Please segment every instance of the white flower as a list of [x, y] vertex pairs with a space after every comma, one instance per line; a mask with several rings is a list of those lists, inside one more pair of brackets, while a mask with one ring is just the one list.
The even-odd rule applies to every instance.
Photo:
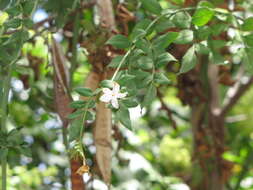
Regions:
[[112, 90], [108, 88], [103, 88], [102, 90], [104, 94], [100, 97], [100, 101], [108, 103], [111, 103], [114, 108], [118, 109], [119, 107], [118, 99], [121, 98], [122, 98], [126, 97], [127, 93], [120, 93], [120, 85], [118, 83], [114, 82], [113, 83], [113, 88]]

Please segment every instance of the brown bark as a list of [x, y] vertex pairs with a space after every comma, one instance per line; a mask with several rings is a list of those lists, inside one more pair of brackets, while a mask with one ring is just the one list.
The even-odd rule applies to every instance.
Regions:
[[[68, 92], [69, 84], [69, 73], [65, 64], [65, 58], [63, 52], [61, 51], [60, 44], [58, 44], [53, 38], [52, 51], [53, 62], [54, 74], [54, 90], [55, 98], [54, 96], [56, 110], [59, 115], [61, 119], [63, 124], [63, 135], [67, 135], [65, 133], [69, 123], [69, 121], [66, 116], [73, 112], [73, 109], [69, 107], [70, 102], [72, 101], [71, 97]], [[78, 175], [76, 172], [81, 165], [81, 160], [72, 160], [70, 161], [71, 169], [71, 178], [72, 190], [85, 190], [85, 186], [83, 181], [82, 176]], [[67, 148], [66, 142], [64, 142]]]

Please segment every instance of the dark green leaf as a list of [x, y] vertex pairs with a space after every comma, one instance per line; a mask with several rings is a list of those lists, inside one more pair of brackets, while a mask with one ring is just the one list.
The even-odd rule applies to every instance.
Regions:
[[71, 108], [84, 108], [87, 102], [82, 100], [76, 100], [78, 101], [71, 102], [70, 105]]
[[164, 85], [169, 84], [171, 83], [169, 79], [162, 73], [156, 73], [154, 79], [154, 80], [156, 83]]
[[166, 53], [160, 54], [157, 58], [156, 63], [156, 67], [161, 67], [166, 65], [170, 62], [173, 61], [177, 61], [177, 60], [174, 56], [167, 52]]
[[148, 88], [142, 104], [143, 107], [146, 106], [150, 105], [154, 99], [155, 99], [157, 94], [157, 90], [153, 83], [151, 83]]
[[88, 88], [80, 87], [81, 88], [76, 88], [75, 91], [82, 96], [89, 97], [93, 96], [93, 94], [92, 90]]
[[[120, 56], [122, 55], [114, 57], [108, 66], [109, 67], [113, 68], [117, 68], [124, 56]], [[126, 64], [124, 63], [121, 65], [123, 66]]]
[[157, 0], [139, 0], [141, 1], [144, 8], [150, 12], [157, 15], [161, 14], [161, 10], [162, 10], [160, 5]]
[[121, 105], [119, 109], [116, 113], [116, 116], [121, 123], [127, 128], [130, 130], [132, 130], [131, 122], [130, 117], [130, 115], [128, 109]]
[[74, 119], [82, 115], [83, 113], [84, 115], [84, 110], [78, 110], [72, 113], [67, 116], [68, 119]]
[[132, 98], [125, 98], [127, 99], [122, 99], [121, 102], [125, 107], [130, 108], [135, 107], [139, 105], [136, 99]]
[[122, 49], [127, 48], [131, 46], [131, 42], [128, 39], [128, 38], [120, 34], [119, 34], [117, 35], [116, 35], [110, 38], [106, 43], [107, 44], [109, 44], [117, 48], [118, 48]]
[[137, 64], [138, 67], [145, 70], [145, 69], [149, 70], [147, 69], [151, 69], [153, 68], [153, 64], [154, 64], [152, 59], [150, 57], [146, 56], [141, 56], [138, 60], [136, 64]]
[[160, 36], [156, 39], [154, 40], [153, 44], [154, 48], [157, 48], [162, 49], [166, 48], [172, 43], [176, 40], [179, 34], [178, 32], [169, 32], [165, 34]]
[[15, 19], [12, 19], [4, 23], [4, 26], [7, 28], [19, 28], [17, 27], [21, 26], [22, 22], [22, 20], [17, 18], [13, 18]]
[[150, 27], [151, 28], [147, 31], [146, 31], [147, 29], [150, 25], [152, 22], [150, 19], [144, 19], [140, 21], [139, 21], [135, 26], [132, 33], [131, 32], [130, 38], [134, 40], [136, 40], [143, 37], [143, 36], [148, 35], [152, 32], [153, 28], [154, 27]]
[[178, 14], [177, 12], [173, 18], [173, 23], [174, 23], [176, 27], [183, 28], [189, 28], [191, 24], [191, 16], [186, 12], [178, 12]]
[[180, 73], [184, 73], [190, 71], [197, 63], [197, 58], [195, 52], [195, 46], [193, 46], [189, 49], [188, 50], [184, 56], [182, 60], [182, 64], [180, 69]]
[[70, 126], [68, 130], [69, 132], [69, 142], [70, 142], [80, 137], [80, 132], [82, 127], [85, 127], [83, 126], [84, 124], [82, 123], [82, 119], [78, 118], [72, 121]]
[[2, 159], [7, 157], [8, 153], [8, 149], [6, 148], [0, 148], [0, 160], [2, 160]]
[[113, 88], [114, 84], [113, 85], [113, 81], [109, 80], [103, 80], [100, 84], [101, 87], [108, 88]]
[[150, 44], [146, 41], [148, 40], [142, 39], [138, 39], [140, 40], [137, 40], [135, 44], [137, 45], [135, 46], [143, 51], [143, 52], [148, 53], [150, 50]]

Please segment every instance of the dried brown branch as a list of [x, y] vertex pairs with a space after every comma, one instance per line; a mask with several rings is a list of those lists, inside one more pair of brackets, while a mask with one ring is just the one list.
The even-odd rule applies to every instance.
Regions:
[[[227, 97], [228, 97], [225, 101], [224, 105], [221, 111], [221, 115], [226, 115], [231, 108], [235, 105], [242, 95], [249, 89], [253, 82], [253, 77], [251, 77], [247, 79], [243, 77], [242, 79], [238, 81], [235, 85], [228, 90], [228, 94]], [[243, 81], [246, 80], [248, 81]]]

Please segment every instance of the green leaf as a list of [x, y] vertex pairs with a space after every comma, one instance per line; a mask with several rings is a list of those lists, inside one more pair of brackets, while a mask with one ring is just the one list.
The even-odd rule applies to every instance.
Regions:
[[137, 40], [135, 44], [137, 45], [135, 46], [143, 51], [143, 52], [148, 53], [150, 50], [150, 44], [146, 41], [148, 40], [142, 39], [138, 39], [140, 40]]
[[197, 58], [195, 52], [195, 48], [194, 44], [191, 48], [190, 47], [184, 56], [183, 55], [182, 63], [179, 74], [187, 72], [194, 68], [194, 67], [197, 63]]
[[72, 113], [67, 116], [68, 119], [74, 119], [82, 115], [83, 113], [84, 115], [84, 110], [78, 110]]
[[4, 24], [5, 20], [6, 22], [9, 17], [8, 13], [4, 12], [0, 12], [0, 26]]
[[121, 100], [121, 105], [122, 103], [125, 107], [130, 108], [138, 106], [139, 104], [136, 99], [132, 98], [126, 98]]
[[102, 82], [101, 80], [100, 86], [106, 88], [113, 88], [114, 84], [113, 86], [113, 81], [109, 80], [103, 80]]
[[159, 15], [161, 14], [162, 9], [160, 5], [157, 0], [140, 0], [142, 4], [143, 7], [150, 12], [154, 14]]
[[244, 40], [247, 45], [251, 47], [253, 47], [253, 34], [249, 34], [249, 35], [244, 36]]
[[171, 19], [163, 18], [159, 20], [155, 25], [155, 29], [157, 33], [160, 33], [165, 32], [170, 28], [176, 27], [175, 26]]
[[7, 142], [13, 145], [18, 145], [22, 143], [23, 141], [22, 137], [20, 133], [17, 129], [15, 129], [11, 130], [8, 134], [7, 141], [9, 141]]
[[192, 23], [196, 25], [197, 26], [203, 26], [207, 24], [213, 17], [215, 13], [212, 9], [214, 6], [209, 2], [205, 1], [201, 1], [198, 5], [198, 9], [195, 12], [192, 18]]
[[87, 103], [87, 107], [88, 109], [93, 108], [95, 108], [96, 104], [97, 103], [93, 100], [92, 100], [88, 102]]
[[130, 117], [129, 110], [123, 106], [121, 105], [119, 109], [116, 113], [116, 116], [121, 123], [127, 128], [130, 130], [132, 130], [131, 122]]
[[88, 88], [80, 87], [81, 88], [76, 88], [75, 91], [82, 96], [89, 97], [93, 96], [93, 94], [92, 90]]
[[191, 30], [185, 29], [187, 30], [183, 30], [179, 32], [179, 36], [177, 38], [174, 43], [179, 44], [187, 44], [193, 41], [194, 36], [193, 35], [193, 31]]
[[29, 0], [22, 3], [23, 10], [23, 13], [26, 15], [30, 15], [35, 7], [36, 3], [36, 1], [34, 0]]
[[126, 74], [124, 74], [120, 79], [119, 81], [118, 81], [121, 86], [125, 86], [127, 83], [132, 82], [132, 80], [136, 78], [134, 75]]
[[7, 28], [19, 28], [17, 27], [21, 26], [22, 22], [22, 20], [17, 18], [13, 18], [15, 19], [12, 19], [4, 23], [4, 26]]
[[83, 120], [79, 118], [77, 119], [76, 119], [72, 121], [68, 130], [69, 132], [69, 142], [70, 142], [80, 137], [80, 132], [82, 127], [84, 127], [82, 121]]
[[[109, 67], [113, 68], [117, 68], [124, 56], [120, 55], [118, 56], [117, 56], [113, 58], [108, 66]], [[126, 60], [122, 65], [123, 67], [126, 63]]]
[[150, 57], [146, 56], [141, 56], [138, 60], [136, 64], [137, 64], [138, 67], [145, 70], [152, 69], [154, 64], [152, 59]]
[[241, 27], [243, 31], [253, 31], [253, 17], [248, 17], [250, 18], [247, 18], [244, 22]]
[[115, 35], [109, 39], [106, 43], [107, 44], [109, 44], [117, 48], [123, 49], [125, 48], [129, 48], [131, 46], [131, 42], [128, 39], [128, 38], [120, 34], [116, 35]]
[[177, 61], [177, 60], [174, 56], [167, 52], [166, 53], [160, 54], [157, 58], [156, 63], [156, 67], [162, 67], [166, 65], [170, 62], [173, 61]]
[[2, 159], [7, 157], [8, 153], [8, 149], [3, 147], [4, 148], [0, 148], [0, 160], [2, 160]]
[[153, 28], [154, 27], [150, 27], [150, 28], [147, 32], [146, 29], [148, 28], [152, 21], [149, 19], [144, 19], [142, 20], [136, 24], [133, 30], [133, 31], [130, 36], [131, 39], [136, 40], [145, 36], [145, 35], [149, 35], [152, 32]]
[[177, 13], [176, 13], [172, 20], [175, 26], [179, 28], [190, 28], [191, 22], [191, 16], [186, 12], [179, 12]]
[[78, 101], [71, 102], [70, 105], [71, 108], [84, 108], [87, 102], [82, 100], [76, 100]]
[[164, 49], [166, 48], [172, 43], [176, 40], [179, 34], [178, 32], [169, 32], [165, 34], [160, 36], [154, 40], [153, 44], [154, 48]]
[[143, 107], [146, 106], [150, 105], [154, 99], [155, 99], [157, 94], [157, 90], [153, 83], [151, 83], [148, 88], [142, 104]]
[[206, 26], [202, 26], [204, 27], [199, 27], [197, 31], [196, 29], [196, 33], [195, 33], [197, 38], [200, 40], [207, 40], [211, 33], [211, 31], [210, 27]]
[[24, 155], [28, 157], [32, 157], [32, 153], [30, 148], [28, 147], [20, 146], [22, 147], [18, 147], [19, 152]]
[[154, 79], [155, 83], [157, 83], [163, 85], [169, 84], [172, 82], [162, 73], [156, 73]]

